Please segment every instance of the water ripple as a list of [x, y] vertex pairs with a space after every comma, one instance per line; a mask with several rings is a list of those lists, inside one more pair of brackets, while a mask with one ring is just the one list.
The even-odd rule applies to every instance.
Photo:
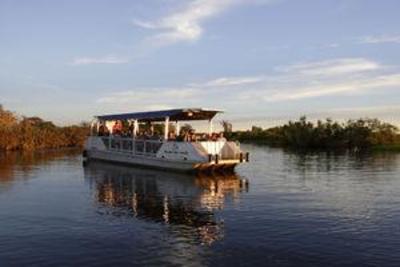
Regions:
[[106, 164], [90, 164], [83, 168], [79, 155], [73, 152], [23, 156], [14, 154], [0, 157], [0, 266], [220, 266], [224, 265], [251, 266], [400, 266], [400, 250], [400, 154], [385, 154], [363, 155], [320, 153], [304, 155], [264, 147], [246, 146], [252, 156], [252, 163], [239, 167], [236, 176], [191, 176], [123, 167]]

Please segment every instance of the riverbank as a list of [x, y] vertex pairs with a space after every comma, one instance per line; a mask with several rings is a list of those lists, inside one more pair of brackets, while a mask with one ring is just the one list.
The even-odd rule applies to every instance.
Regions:
[[290, 121], [284, 125], [266, 129], [259, 127], [253, 126], [251, 130], [226, 133], [229, 138], [245, 143], [258, 144], [304, 151], [331, 151], [342, 150], [363, 151], [367, 150], [374, 151], [389, 151], [400, 152], [400, 137], [398, 128], [388, 123], [379, 121], [378, 119], [366, 119], [350, 120], [344, 123], [335, 122], [329, 119], [315, 123], [308, 121], [304, 116], [297, 121]]
[[[290, 121], [283, 125], [265, 129], [253, 125], [252, 130], [231, 132], [225, 123], [225, 137], [245, 143], [258, 144], [304, 151], [324, 151], [347, 150], [358, 151], [363, 150], [400, 152], [400, 140], [399, 129], [395, 126], [377, 119], [367, 119], [349, 120], [343, 124], [329, 119], [315, 123], [308, 121], [304, 116], [297, 121]], [[0, 151], [27, 151], [49, 149], [71, 148], [82, 147], [90, 130], [88, 123], [61, 127], [37, 117], [27, 117], [19, 116], [12, 112], [5, 110], [0, 104]]]
[[81, 123], [80, 125], [62, 126], [64, 127], [57, 126], [52, 122], [44, 120], [38, 117], [24, 117], [3, 109], [0, 104], [0, 151], [27, 151], [49, 149], [54, 149], [78, 147], [82, 147], [89, 132], [89, 127], [87, 123]]
[[395, 143], [397, 144], [383, 145], [377, 145], [372, 147], [371, 150], [374, 151], [381, 152], [379, 151], [386, 152], [384, 151], [391, 152], [400, 152], [400, 143]]
[[[290, 150], [296, 150], [304, 152], [312, 151], [314, 152], [323, 151], [327, 151], [327, 150], [328, 149], [321, 149], [323, 148], [318, 149], [312, 148], [314, 149], [307, 148], [301, 149], [297, 149], [293, 147], [283, 146], [280, 145], [275, 143], [271, 143], [267, 141], [263, 140], [240, 140], [236, 139], [236, 141], [238, 141], [243, 144], [255, 145], [271, 147], [272, 148], [284, 148]], [[363, 150], [363, 151], [380, 152], [399, 152], [400, 154], [400, 143], [394, 143], [396, 144], [379, 145], [375, 145]], [[329, 151], [340, 152], [347, 150], [346, 148], [338, 148], [334, 149], [332, 148], [328, 150]]]

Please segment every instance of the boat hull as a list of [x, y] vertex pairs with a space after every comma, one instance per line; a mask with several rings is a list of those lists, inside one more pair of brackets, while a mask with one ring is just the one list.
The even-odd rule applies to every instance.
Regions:
[[85, 150], [83, 155], [86, 160], [90, 160], [103, 161], [126, 165], [152, 169], [164, 170], [168, 170], [180, 172], [233, 172], [235, 167], [239, 163], [235, 160], [223, 161], [217, 164], [212, 162], [193, 162], [187, 161], [185, 162], [149, 156], [141, 156], [118, 152], [109, 151], [91, 150]]
[[231, 142], [180, 142], [168, 141], [146, 140], [133, 140], [132, 138], [110, 137], [94, 137], [92, 136], [88, 138], [83, 155], [87, 160], [99, 160], [157, 169], [181, 171], [182, 172], [206, 172], [211, 171], [232, 172], [235, 166], [240, 163], [247, 161], [236, 144]]

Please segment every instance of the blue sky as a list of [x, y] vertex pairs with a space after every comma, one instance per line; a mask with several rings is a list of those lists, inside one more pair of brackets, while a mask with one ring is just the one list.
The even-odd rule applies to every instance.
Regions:
[[305, 114], [312, 118], [337, 118], [378, 117], [398, 124], [400, 93], [400, 29], [400, 1], [344, 0], [162, 0], [88, 0], [84, 1], [72, 0], [0, 0], [0, 102], [8, 109], [30, 116], [37, 115], [64, 125], [90, 119], [93, 114], [150, 110], [190, 106], [218, 108], [226, 111], [222, 118], [230, 119], [238, 129], [254, 125], [268, 126]]

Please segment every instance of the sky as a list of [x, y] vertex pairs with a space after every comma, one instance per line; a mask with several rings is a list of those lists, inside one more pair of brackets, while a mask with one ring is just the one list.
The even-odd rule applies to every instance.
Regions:
[[226, 112], [219, 118], [230, 120], [237, 129], [247, 128], [253, 125], [267, 127], [306, 115], [311, 119], [331, 118], [340, 120], [363, 117], [376, 117], [399, 125], [400, 104], [400, 0], [145, 0], [0, 0], [0, 102], [5, 108], [27, 116], [38, 116], [62, 125], [91, 120], [92, 115], [186, 107], [201, 107], [222, 109]]

